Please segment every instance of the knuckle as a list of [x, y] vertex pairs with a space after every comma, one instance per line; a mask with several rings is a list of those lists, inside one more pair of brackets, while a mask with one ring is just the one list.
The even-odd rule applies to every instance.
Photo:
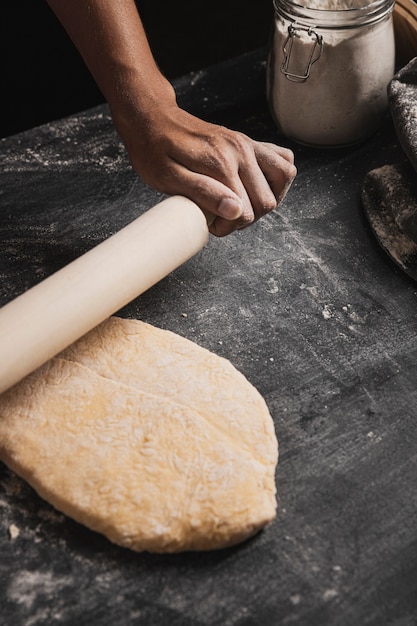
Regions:
[[275, 197], [271, 197], [264, 201], [262, 206], [260, 212], [262, 215], [266, 214], [272, 211], [276, 208], [277, 204], [277, 201]]
[[227, 172], [229, 168], [229, 164], [225, 154], [224, 154], [219, 146], [211, 146], [210, 148], [203, 157], [202, 161], [204, 165], [204, 169], [209, 172], [218, 171], [223, 172]]
[[237, 229], [241, 229], [245, 228], [251, 224], [255, 221], [255, 216], [253, 212], [247, 212], [242, 215], [239, 219], [237, 223]]
[[297, 169], [294, 163], [288, 163], [288, 164], [286, 167], [286, 175], [287, 179], [292, 180], [294, 179], [297, 174]]
[[277, 205], [277, 200], [275, 196], [271, 193], [272, 194], [266, 195], [263, 197], [255, 204], [253, 206], [256, 219], [276, 209]]
[[203, 157], [204, 171], [213, 175], [217, 178], [224, 181], [230, 181], [234, 179], [239, 172], [249, 169], [254, 160], [254, 150], [250, 140], [243, 134], [223, 127], [219, 127], [215, 135], [208, 137], [206, 141], [206, 149]]
[[287, 162], [286, 164], [280, 164], [280, 167], [276, 169], [276, 173], [269, 180], [271, 186], [276, 196], [281, 194], [281, 190], [286, 189], [292, 182], [297, 174], [297, 169], [295, 165]]
[[294, 164], [294, 159], [295, 159], [293, 151], [287, 148], [282, 148], [282, 155], [285, 160], [290, 164]]
[[226, 155], [229, 159], [231, 158], [235, 160], [238, 156], [238, 160], [254, 154], [254, 150], [252, 146], [252, 143], [247, 136], [240, 132], [230, 130], [226, 128], [222, 128], [216, 140], [216, 145], [220, 152], [222, 154]]

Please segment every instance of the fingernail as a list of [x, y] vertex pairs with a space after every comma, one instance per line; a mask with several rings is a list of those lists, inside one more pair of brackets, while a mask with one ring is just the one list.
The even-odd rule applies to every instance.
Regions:
[[218, 214], [222, 217], [226, 219], [232, 220], [237, 218], [241, 215], [242, 211], [242, 207], [241, 202], [233, 198], [223, 198], [220, 203], [218, 210]]

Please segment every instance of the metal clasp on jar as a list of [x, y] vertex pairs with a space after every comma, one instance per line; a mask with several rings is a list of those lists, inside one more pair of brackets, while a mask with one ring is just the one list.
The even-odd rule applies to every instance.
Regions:
[[[294, 22], [288, 26], [288, 35], [283, 45], [284, 58], [281, 67], [281, 72], [285, 75], [288, 80], [295, 82], [304, 82], [309, 78], [312, 65], [321, 58], [323, 46], [323, 37], [316, 32], [312, 27], [302, 26]], [[295, 73], [290, 71], [290, 61], [294, 43], [294, 38], [300, 31], [305, 32], [312, 40], [311, 48], [304, 73]]]

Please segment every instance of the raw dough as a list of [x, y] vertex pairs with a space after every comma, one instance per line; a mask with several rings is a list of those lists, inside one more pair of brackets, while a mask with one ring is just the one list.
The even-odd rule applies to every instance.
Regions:
[[175, 334], [138, 321], [112, 317], [97, 328], [0, 397], [0, 459], [30, 483], [42, 497], [72, 518], [105, 535], [113, 542], [139, 551], [168, 552], [222, 548], [246, 539], [274, 519], [276, 511], [275, 477], [278, 449], [272, 420], [264, 400], [249, 382], [226, 360]]

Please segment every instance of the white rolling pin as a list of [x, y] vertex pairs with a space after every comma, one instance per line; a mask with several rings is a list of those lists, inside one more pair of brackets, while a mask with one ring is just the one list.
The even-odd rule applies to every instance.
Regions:
[[206, 217], [196, 204], [182, 196], [174, 196], [162, 201], [115, 234], [0, 309], [0, 393], [13, 385], [145, 291], [198, 252], [208, 241], [208, 226]]

